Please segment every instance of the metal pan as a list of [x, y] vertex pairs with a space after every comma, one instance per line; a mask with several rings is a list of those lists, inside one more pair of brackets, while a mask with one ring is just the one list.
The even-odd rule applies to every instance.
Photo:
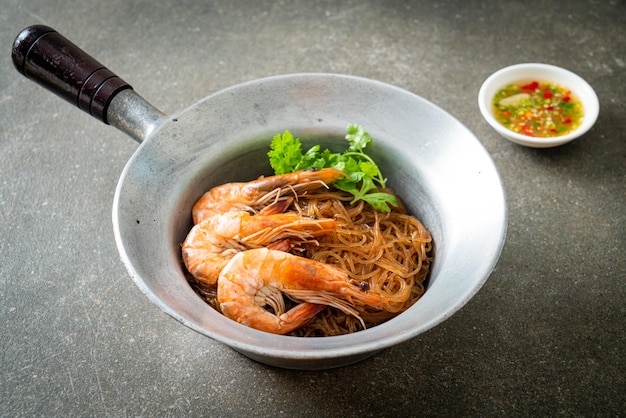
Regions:
[[[336, 367], [359, 361], [385, 348], [417, 336], [453, 315], [479, 290], [497, 262], [506, 236], [507, 212], [502, 184], [492, 160], [475, 136], [451, 115], [429, 102], [409, 92], [381, 82], [338, 74], [298, 74], [272, 77], [248, 82], [217, 92], [181, 112], [167, 116], [145, 101], [129, 85], [52, 29], [38, 25], [24, 29], [15, 40], [11, 55], [18, 71], [107, 124], [112, 125], [141, 143], [122, 173], [113, 202], [113, 223], [117, 245], [122, 259], [137, 286], [165, 312], [191, 328], [229, 346], [251, 358], [270, 365], [299, 369], [320, 369]], [[214, 185], [232, 181], [247, 181], [271, 173], [266, 154], [271, 136], [288, 128], [308, 146], [316, 142], [337, 151], [345, 149], [343, 137], [347, 123], [363, 124], [376, 141], [371, 153], [411, 212], [429, 228], [435, 241], [435, 259], [426, 295], [406, 312], [386, 323], [351, 335], [321, 338], [301, 338], [273, 335], [242, 326], [212, 310], [187, 284], [181, 262], [180, 245], [191, 226], [191, 207], [200, 195]]]

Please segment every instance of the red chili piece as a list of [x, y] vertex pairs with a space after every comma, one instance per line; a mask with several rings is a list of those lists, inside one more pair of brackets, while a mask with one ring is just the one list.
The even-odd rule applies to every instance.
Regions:
[[539, 85], [540, 84], [536, 81], [531, 82], [531, 83], [521, 87], [522, 90], [530, 90], [532, 91], [536, 89]]

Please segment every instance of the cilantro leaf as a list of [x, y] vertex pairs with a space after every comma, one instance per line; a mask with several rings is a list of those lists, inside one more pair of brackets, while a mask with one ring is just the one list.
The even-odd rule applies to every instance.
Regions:
[[268, 153], [271, 167], [273, 168], [276, 174], [283, 174], [295, 171], [300, 161], [303, 157], [301, 150], [301, 143], [299, 139], [295, 139], [289, 131], [285, 131], [282, 135], [278, 134], [273, 137], [270, 147], [271, 149]]
[[345, 139], [350, 143], [348, 149], [343, 153], [334, 153], [327, 149], [320, 151], [320, 145], [315, 145], [303, 154], [300, 138], [295, 138], [287, 129], [282, 135], [278, 134], [273, 137], [268, 154], [270, 164], [277, 175], [312, 168], [335, 168], [346, 173], [348, 177], [336, 181], [332, 184], [338, 189], [351, 193], [354, 197], [351, 203], [353, 204], [359, 200], [363, 200], [369, 204], [376, 210], [383, 212], [390, 212], [392, 207], [398, 206], [396, 198], [390, 194], [378, 190], [386, 188], [386, 181], [375, 162], [363, 150], [374, 141], [361, 125], [349, 124], [346, 129]]
[[375, 192], [363, 195], [362, 199], [371, 205], [375, 209], [381, 212], [385, 212], [385, 213], [390, 211], [389, 207], [394, 205], [394, 207], [398, 206], [396, 198], [392, 195], [388, 193], [380, 192]]
[[350, 144], [349, 150], [363, 152], [367, 145], [373, 142], [371, 136], [366, 132], [362, 126], [354, 124], [349, 124], [346, 129], [346, 138]]

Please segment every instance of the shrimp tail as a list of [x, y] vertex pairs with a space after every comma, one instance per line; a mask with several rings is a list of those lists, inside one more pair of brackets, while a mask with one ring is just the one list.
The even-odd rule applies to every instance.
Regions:
[[307, 303], [301, 303], [283, 314], [279, 316], [280, 324], [280, 334], [285, 334], [290, 332], [303, 326], [325, 308], [325, 305], [321, 304]]
[[[257, 329], [276, 334], [286, 334], [294, 330], [303, 326], [325, 308], [325, 305], [305, 302], [299, 304], [285, 312], [281, 313], [279, 308], [275, 307], [278, 303], [281, 306], [282, 302], [271, 301], [265, 298], [261, 301], [255, 300], [255, 304], [243, 304], [238, 300], [222, 300], [220, 304], [220, 309], [224, 315], [244, 325]], [[228, 292], [241, 293], [242, 289], [236, 284], [228, 280], [219, 280], [218, 285], [221, 293], [223, 294]], [[276, 313], [263, 309], [267, 305], [280, 311]]]

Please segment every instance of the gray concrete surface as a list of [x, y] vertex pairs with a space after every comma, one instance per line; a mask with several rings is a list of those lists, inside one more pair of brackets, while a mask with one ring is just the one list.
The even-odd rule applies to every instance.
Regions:
[[[619, 416], [626, 415], [625, 319], [626, 237], [625, 211], [626, 149], [626, 3], [620, 0], [555, 2], [403, 1], [86, 1], [0, 0], [0, 177], [0, 376], [0, 416]], [[121, 133], [94, 120], [17, 74], [10, 61], [10, 44], [21, 29], [36, 22], [52, 26], [83, 47], [133, 85], [147, 99], [165, 112], [179, 111], [218, 89], [263, 76], [304, 71], [338, 72], [378, 79], [419, 94], [449, 111], [474, 132], [492, 156], [504, 180], [510, 217], [508, 238], [497, 267], [481, 291], [456, 315], [427, 333], [355, 365], [323, 372], [299, 372], [268, 368], [182, 326], [158, 310], [136, 288], [118, 258], [111, 226], [111, 205], [118, 176], [137, 145]], [[481, 118], [476, 102], [479, 86], [490, 73], [506, 65], [528, 61], [546, 62], [566, 67], [587, 79], [599, 95], [601, 110], [597, 125], [583, 138], [560, 148], [539, 150], [520, 147], [498, 137]]]

